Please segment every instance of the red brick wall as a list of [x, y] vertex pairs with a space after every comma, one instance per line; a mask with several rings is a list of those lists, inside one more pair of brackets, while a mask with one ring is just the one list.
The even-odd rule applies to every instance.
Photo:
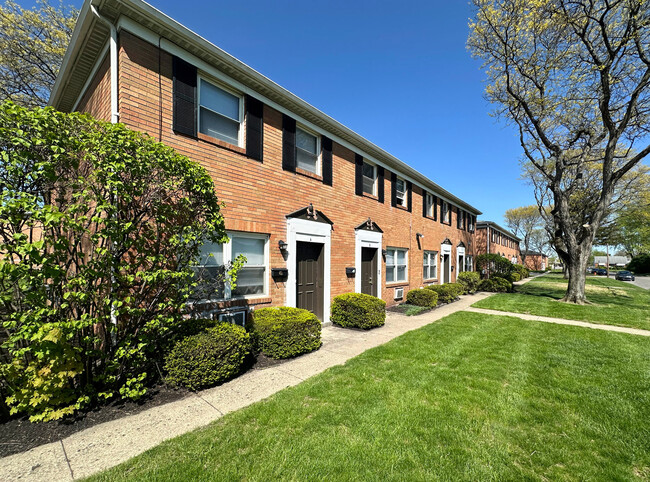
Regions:
[[540, 270], [544, 269], [548, 267], [548, 257], [539, 255], [527, 255], [525, 261], [525, 265], [528, 269], [533, 270]]
[[[393, 305], [393, 286], [405, 286], [405, 291], [422, 286], [422, 250], [440, 251], [442, 240], [449, 238], [453, 244], [452, 255], [454, 270], [452, 280], [456, 278], [456, 247], [462, 240], [466, 247], [466, 255], [474, 254], [474, 235], [456, 228], [456, 209], [452, 213], [451, 227], [422, 216], [422, 196], [419, 188], [414, 187], [412, 213], [403, 208], [391, 207], [390, 173], [385, 176], [385, 203], [379, 203], [373, 196], [355, 196], [354, 152], [333, 142], [333, 186], [327, 186], [312, 177], [282, 170], [282, 114], [268, 106], [264, 107], [264, 140], [263, 163], [246, 157], [243, 149], [175, 134], [172, 130], [172, 57], [149, 43], [123, 31], [120, 36], [119, 68], [120, 72], [119, 99], [120, 120], [133, 129], [146, 132], [203, 165], [212, 176], [218, 195], [226, 204], [224, 211], [227, 229], [270, 234], [270, 268], [287, 266], [277, 246], [280, 239], [285, 240], [287, 235], [286, 215], [311, 204], [333, 221], [331, 261], [331, 297], [354, 290], [354, 279], [345, 276], [345, 268], [355, 266], [355, 227], [370, 218], [383, 230], [383, 246], [409, 248], [408, 270], [409, 282], [386, 286], [383, 280], [383, 299]], [[275, 283], [269, 276], [270, 297], [273, 305], [285, 304], [285, 283]], [[417, 232], [424, 234], [419, 246], [415, 236]]]
[[489, 240], [489, 253], [495, 254], [493, 253], [501, 254], [509, 260], [516, 256], [517, 263], [521, 263], [521, 254], [519, 244], [515, 242], [515, 247], [512, 248], [507, 245], [507, 241], [503, 240], [503, 244], [491, 241], [493, 228], [489, 227], [490, 234], [488, 240], [487, 233], [488, 229], [484, 227], [476, 229], [476, 248], [477, 254], [483, 254], [487, 253], [487, 244]]
[[82, 112], [86, 112], [90, 114], [94, 117], [101, 120], [110, 121], [111, 116], [110, 95], [110, 86], [109, 56], [107, 55], [104, 59], [101, 65], [83, 97], [80, 102], [77, 109]]

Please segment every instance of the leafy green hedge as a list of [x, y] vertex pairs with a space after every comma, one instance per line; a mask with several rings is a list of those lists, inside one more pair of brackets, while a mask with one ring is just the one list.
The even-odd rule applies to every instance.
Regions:
[[524, 279], [530, 276], [530, 270], [524, 266], [519, 264], [513, 264], [513, 271], [517, 272], [519, 274], [520, 278], [520, 279]]
[[321, 346], [321, 322], [313, 313], [304, 309], [289, 307], [278, 307], [276, 308], [263, 308], [254, 311], [247, 328], [253, 335], [255, 347], [270, 358], [281, 359], [293, 357], [316, 350]]
[[492, 277], [494, 278], [481, 280], [478, 287], [478, 291], [495, 292], [508, 292], [512, 290], [512, 283], [505, 279], [500, 277]]
[[636, 274], [650, 273], [650, 254], [642, 254], [634, 257], [627, 266], [626, 268]]
[[413, 305], [423, 307], [436, 307], [438, 299], [438, 295], [435, 291], [424, 288], [421, 289], [417, 289], [411, 290], [407, 293], [407, 303]]
[[457, 282], [463, 286], [466, 293], [473, 293], [477, 291], [478, 285], [480, 281], [480, 274], [477, 272], [471, 272], [467, 271], [459, 274], [457, 278]]
[[251, 352], [252, 348], [250, 336], [243, 327], [222, 322], [215, 326], [207, 329], [200, 333], [181, 339], [166, 357], [164, 367], [167, 374], [166, 381], [173, 386], [180, 386], [195, 390], [208, 387], [230, 379], [242, 371], [246, 358]]
[[384, 325], [386, 316], [386, 302], [380, 299], [370, 295], [358, 293], [347, 293], [335, 297], [331, 306], [331, 320], [333, 323], [343, 327], [350, 327], [368, 329]]
[[507, 259], [495, 253], [490, 253], [488, 254], [481, 254], [476, 257], [476, 262], [477, 270], [481, 275], [483, 277], [504, 276], [510, 274], [513, 269], [513, 264]]
[[434, 291], [438, 294], [438, 304], [450, 303], [456, 300], [464, 291], [463, 286], [457, 283], [446, 283], [448, 284], [436, 285], [431, 285], [426, 287], [426, 289]]

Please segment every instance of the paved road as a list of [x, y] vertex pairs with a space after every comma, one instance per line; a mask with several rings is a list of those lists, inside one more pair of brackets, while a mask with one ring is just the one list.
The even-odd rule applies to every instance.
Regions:
[[635, 276], [635, 281], [631, 283], [646, 289], [650, 290], [650, 276]]

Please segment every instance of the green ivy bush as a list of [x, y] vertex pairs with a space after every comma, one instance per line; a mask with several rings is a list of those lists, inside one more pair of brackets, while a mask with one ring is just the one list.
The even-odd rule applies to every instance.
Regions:
[[511, 273], [513, 269], [513, 264], [507, 259], [495, 253], [488, 254], [481, 254], [476, 257], [476, 261], [477, 271], [481, 274], [481, 278], [497, 276], [505, 276]]
[[384, 325], [386, 316], [386, 302], [376, 297], [370, 295], [358, 293], [347, 293], [335, 297], [332, 303], [330, 316], [332, 323], [345, 327], [369, 329]]
[[291, 358], [318, 349], [321, 345], [321, 322], [313, 313], [304, 309], [289, 307], [279, 307], [275, 308], [264, 308], [253, 311], [252, 316], [246, 328], [253, 334], [255, 348], [270, 358], [279, 359]]
[[429, 307], [434, 308], [437, 304], [438, 298], [438, 294], [434, 291], [424, 288], [418, 289], [410, 290], [407, 294], [407, 303], [413, 305], [423, 307]]
[[438, 294], [438, 305], [443, 304], [450, 303], [456, 300], [464, 291], [463, 286], [457, 283], [448, 283], [440, 285], [430, 285], [425, 288], [433, 291]]
[[0, 356], [0, 383], [12, 413], [26, 413], [32, 421], [59, 419], [93, 403], [115, 398], [139, 399], [158, 372], [156, 363], [163, 360], [161, 346], [168, 342], [183, 319], [186, 302], [194, 287], [192, 265], [204, 240], [217, 243], [228, 241], [213, 181], [204, 168], [146, 135], [78, 113], [66, 114], [50, 108], [27, 109], [5, 101], [0, 104], [0, 185], [0, 327], [3, 334]]
[[465, 292], [471, 294], [476, 292], [480, 281], [480, 274], [477, 272], [473, 272], [467, 271], [459, 274], [457, 278], [457, 282], [463, 286]]
[[165, 358], [166, 382], [173, 386], [179, 386], [194, 390], [210, 387], [228, 380], [242, 372], [247, 358], [252, 351], [251, 338], [244, 328], [230, 323], [220, 322], [215, 326], [208, 328], [201, 332], [184, 338], [177, 342], [171, 351]]

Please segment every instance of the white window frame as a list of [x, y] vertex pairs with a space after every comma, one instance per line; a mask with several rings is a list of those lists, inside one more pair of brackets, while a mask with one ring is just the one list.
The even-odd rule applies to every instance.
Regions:
[[465, 271], [470, 271], [468, 272], [474, 271], [473, 259], [473, 255], [467, 255], [465, 258]]
[[[393, 259], [397, 262], [397, 252], [400, 251], [404, 252], [404, 258], [405, 262], [404, 267], [404, 279], [397, 279], [397, 275], [398, 271], [397, 268], [402, 265], [395, 264], [390, 266], [386, 261], [386, 283], [389, 284], [399, 283], [403, 283], [408, 281], [408, 249], [404, 248], [388, 247], [386, 252], [393, 251]], [[393, 281], [388, 281], [387, 279], [389, 270], [393, 270], [394, 274]]]
[[[299, 167], [299, 169], [312, 173], [319, 176], [322, 175], [322, 159], [321, 136], [310, 129], [300, 124], [296, 124], [296, 139], [297, 137], [297, 131], [300, 130], [309, 135], [315, 137], [316, 141], [316, 171], [314, 172], [310, 170]], [[300, 149], [307, 152], [297, 146], [297, 141], [295, 147], [296, 151], [296, 167], [298, 162], [297, 157], [297, 150]], [[310, 155], [313, 153], [309, 153]]]
[[444, 224], [451, 225], [451, 218], [452, 220], [451, 211], [451, 204], [448, 202], [443, 200], [442, 202], [442, 206], [441, 223]]
[[[201, 106], [201, 82], [202, 80], [234, 96], [238, 97], [239, 101], [239, 121], [238, 138], [237, 147], [243, 147], [244, 125], [244, 95], [236, 91], [220, 82], [201, 74], [197, 74], [197, 110], [196, 114], [197, 118], [197, 128], [198, 132], [201, 132], [201, 120], [200, 116]], [[214, 137], [223, 142], [229, 143], [231, 142], [221, 139]], [[221, 116], [220, 113], [207, 109]]]
[[[362, 185], [363, 193], [365, 194], [369, 194], [375, 196], [377, 196], [377, 184], [378, 182], [377, 167], [375, 164], [371, 163], [364, 159], [363, 161], [362, 172]], [[372, 192], [370, 193], [366, 192], [363, 188], [364, 183], [363, 182], [364, 178], [368, 178], [363, 174], [363, 167], [366, 165], [372, 167], [373, 171], [373, 185]]]
[[264, 297], [268, 296], [269, 288], [268, 289], [269, 280], [269, 236], [265, 234], [229, 231], [227, 233], [229, 240], [222, 245], [223, 255], [223, 262], [225, 266], [232, 261], [232, 241], [233, 237], [245, 237], [255, 239], [264, 239], [264, 265], [254, 265], [249, 267], [257, 268], [264, 267], [263, 289], [262, 293], [233, 297], [230, 283], [226, 281], [224, 284], [224, 297], [207, 300], [198, 300], [193, 303], [206, 303], [234, 299], [247, 299]]
[[470, 232], [474, 232], [475, 228], [474, 223], [474, 216], [470, 214], [469, 213], [468, 226], [468, 231]]
[[434, 197], [431, 193], [427, 192], [426, 192], [425, 196], [426, 214], [428, 217], [435, 218], [435, 208]]
[[[428, 260], [429, 264], [425, 264], [423, 259], [423, 281], [426, 282], [430, 280], [438, 280], [438, 251], [427, 251], [425, 250], [423, 254], [428, 256]], [[429, 274], [431, 274], [431, 267], [433, 267], [435, 271], [435, 276], [431, 277], [424, 277], [424, 268], [429, 266]], [[430, 263], [433, 258], [433, 265]]]
[[[395, 192], [396, 194], [396, 204], [399, 206], [406, 207], [407, 205], [407, 184], [405, 179], [398, 176], [396, 178]], [[403, 193], [402, 198], [400, 203], [399, 201], [399, 197], [398, 193], [400, 192], [397, 187], [397, 183], [401, 180], [403, 187], [403, 191], [400, 191]]]

